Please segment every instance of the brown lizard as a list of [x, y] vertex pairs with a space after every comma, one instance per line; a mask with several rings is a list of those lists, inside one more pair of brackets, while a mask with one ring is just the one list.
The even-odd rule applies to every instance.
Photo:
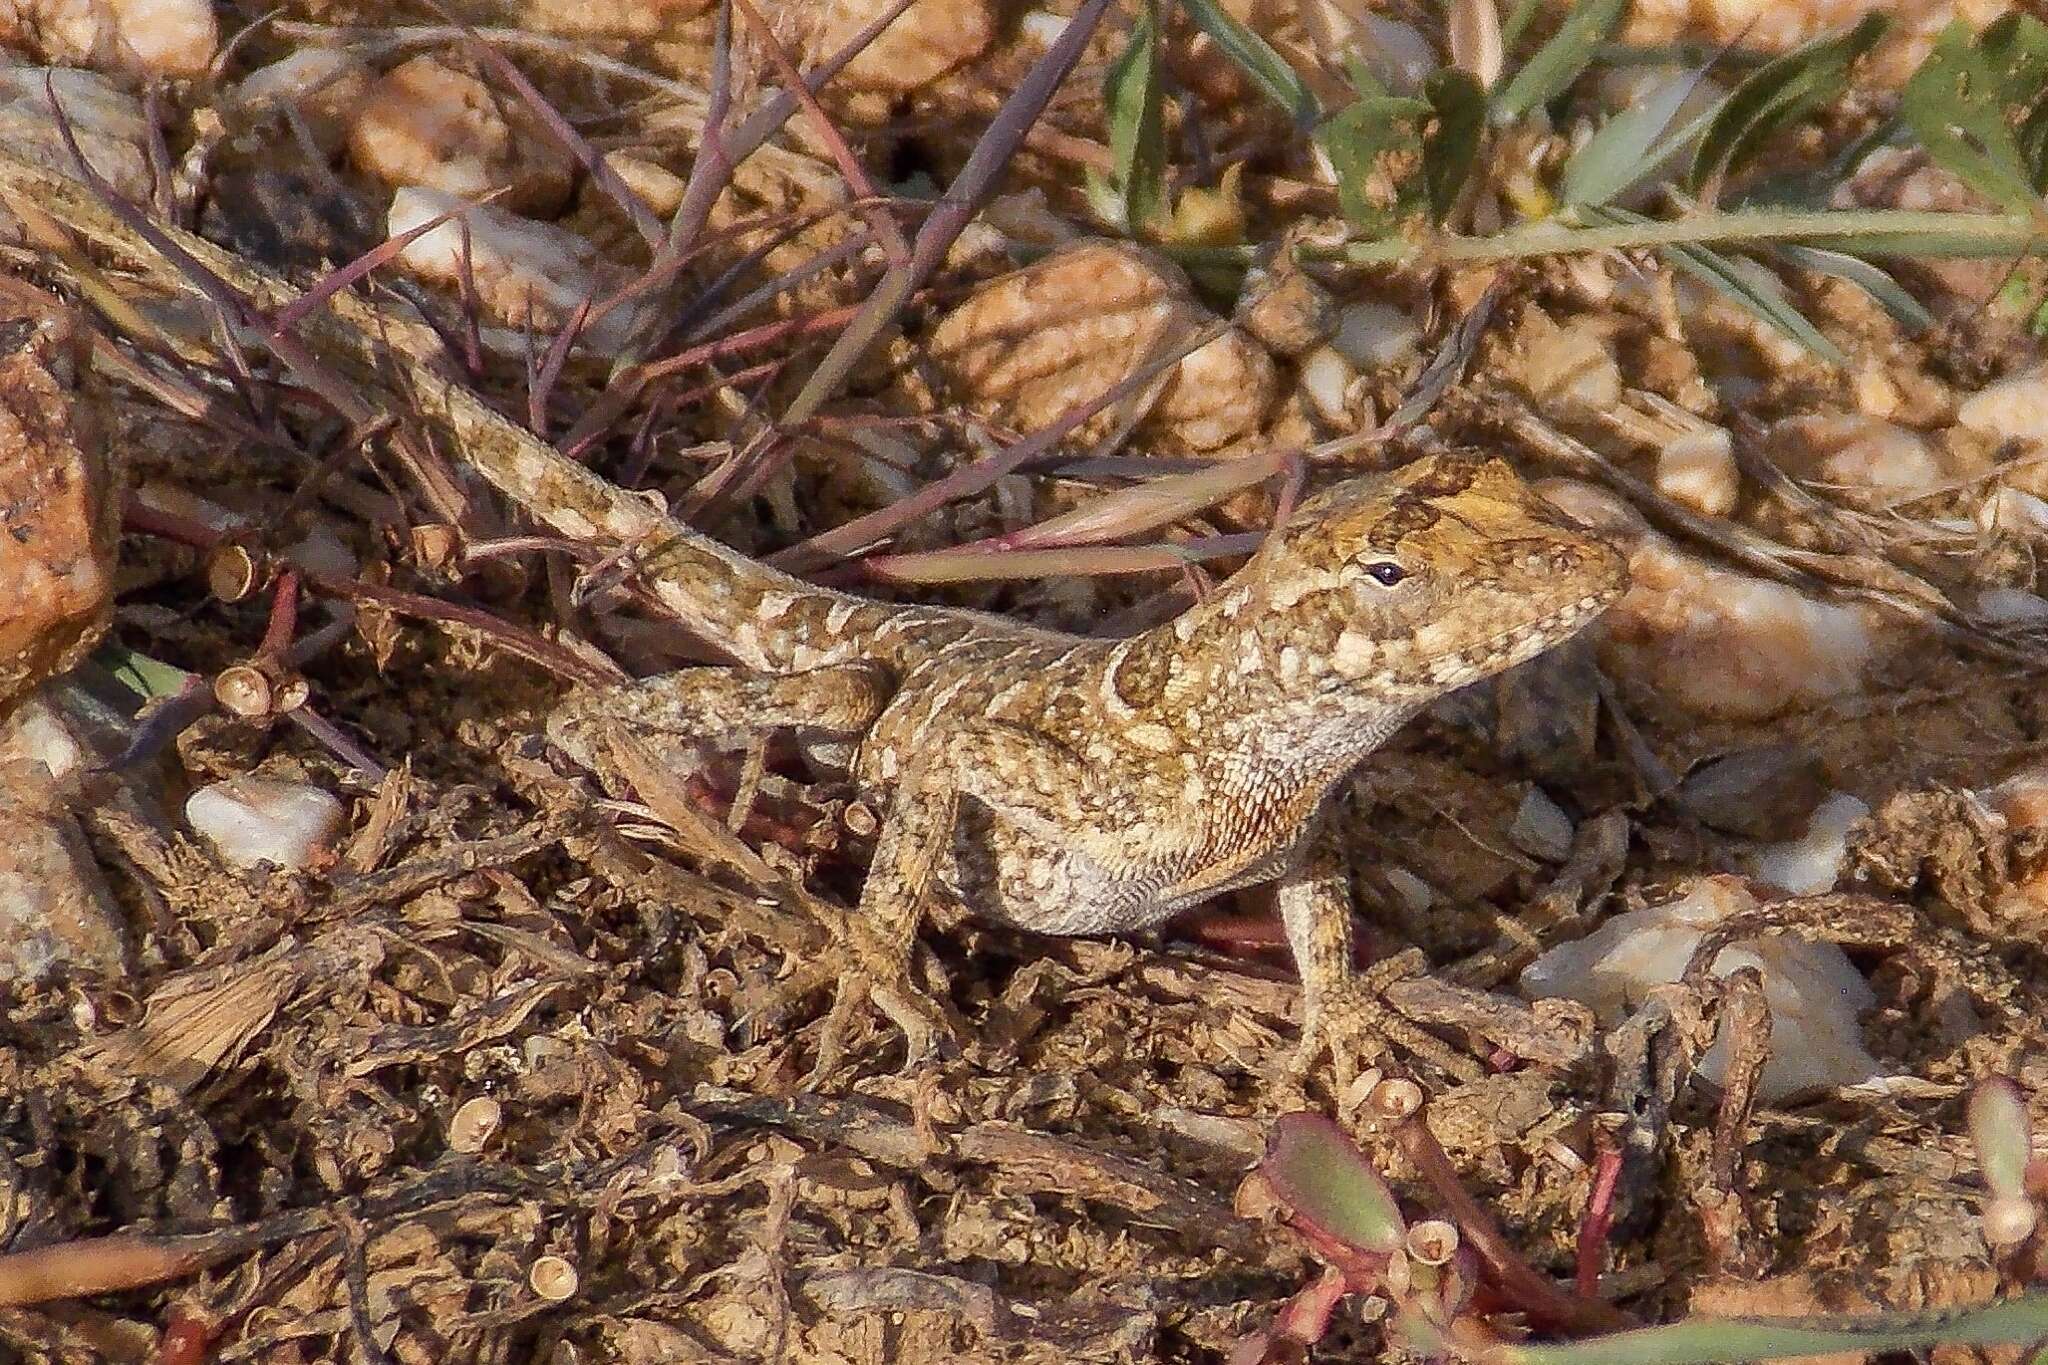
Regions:
[[[1304, 1060], [1330, 1050], [1341, 1080], [1373, 1043], [1370, 1007], [1351, 970], [1349, 895], [1342, 850], [1319, 835], [1325, 801], [1351, 768], [1419, 709], [1452, 690], [1523, 661], [1574, 634], [1623, 591], [1627, 571], [1620, 551], [1566, 522], [1500, 462], [1442, 455], [1335, 486], [1304, 503], [1217, 595], [1171, 622], [1126, 640], [1084, 639], [967, 611], [874, 602], [817, 587], [760, 565], [569, 460], [443, 373], [428, 341], [344, 292], [295, 322], [303, 378], [333, 392], [335, 372], [364, 400], [425, 421], [461, 461], [544, 524], [573, 539], [630, 548], [638, 581], [686, 626], [727, 652], [739, 667], [691, 669], [572, 701], [550, 728], [573, 747], [592, 721], [618, 720], [704, 736], [793, 727], [870, 790], [889, 797], [856, 926], [841, 1008], [868, 996], [905, 1030], [914, 1056], [931, 1047], [939, 1018], [909, 979], [912, 939], [935, 881], [972, 911], [1046, 933], [1135, 931], [1227, 889], [1272, 881], [1305, 985]], [[191, 293], [192, 282], [80, 184], [0, 152], [0, 183], [169, 288]], [[163, 236], [264, 310], [297, 298], [288, 282], [168, 226]]]
[[599, 762], [597, 737], [609, 723], [703, 739], [795, 728], [813, 755], [889, 800], [852, 935], [853, 974], [842, 984], [841, 1006], [864, 992], [905, 1031], [915, 1058], [944, 1028], [908, 975], [914, 936], [934, 884], [971, 911], [1045, 934], [1096, 934], [1141, 930], [1220, 892], [1273, 880], [1287, 936], [1306, 985], [1302, 1061], [1330, 1050], [1341, 1082], [1370, 1042], [1372, 1012], [1351, 974], [1351, 907], [1343, 852], [1316, 836], [1328, 795], [1359, 761], [1419, 709], [1445, 693], [1523, 661], [1577, 632], [1624, 588], [1625, 560], [1615, 548], [1569, 525], [1500, 462], [1436, 454], [1382, 476], [1356, 478], [1307, 501], [1212, 599], [1137, 637], [1107, 641], [1041, 630], [1003, 618], [936, 607], [882, 604], [811, 586], [699, 541], [669, 544], [641, 570], [690, 584], [685, 622], [727, 650], [741, 667], [688, 669], [574, 698], [550, 722], [550, 735], [589, 765]]

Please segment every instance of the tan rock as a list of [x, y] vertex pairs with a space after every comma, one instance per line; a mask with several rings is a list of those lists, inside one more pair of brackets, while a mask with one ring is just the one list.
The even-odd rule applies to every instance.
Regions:
[[659, 39], [671, 34], [676, 25], [710, 9], [715, 0], [523, 0], [514, 7], [516, 17], [510, 21], [525, 29], [558, 35], [642, 39]]
[[36, 800], [37, 777], [0, 772], [0, 982], [35, 981], [61, 966], [120, 971], [126, 950], [118, 913], [74, 817], [66, 810], [46, 808]]
[[42, 679], [68, 668], [95, 643], [107, 624], [111, 603], [111, 576], [120, 502], [106, 457], [90, 433], [81, 431], [60, 374], [69, 375], [63, 339], [38, 330], [0, 356], [0, 717]]
[[[852, 60], [834, 84], [848, 90], [911, 93], [981, 55], [993, 42], [999, 26], [995, 0], [917, 0]], [[893, 0], [804, 0], [783, 5], [783, 16], [800, 27], [799, 48], [807, 65], [823, 61], [851, 41], [860, 31], [893, 6]]]
[[[1178, 267], [1147, 251], [1130, 245], [1090, 242], [1056, 252], [1036, 264], [983, 287], [938, 324], [931, 338], [931, 356], [968, 404], [1029, 431], [1049, 424], [1070, 409], [1100, 396], [1145, 365], [1148, 358], [1214, 319], [1194, 298]], [[1139, 427], [1143, 434], [1167, 449], [1205, 452], [1256, 433], [1278, 390], [1273, 359], [1245, 333], [1233, 328], [1181, 361], [1167, 376]], [[1104, 432], [1119, 419], [1113, 409], [1093, 419], [1084, 432]]]
[[[67, 175], [76, 176], [75, 161], [49, 105], [53, 91], [86, 163], [124, 198], [146, 199], [153, 183], [145, 147], [150, 134], [149, 123], [139, 101], [99, 73], [72, 69], [0, 64], [0, 142], [16, 156]], [[0, 211], [0, 219], [12, 225], [12, 215]]]
[[36, 53], [40, 59], [56, 64], [119, 69], [157, 77], [195, 77], [205, 74], [219, 49], [219, 28], [210, 0], [0, 0], [0, 44]]
[[356, 167], [390, 184], [422, 186], [472, 198], [502, 188], [497, 205], [511, 212], [543, 217], [561, 211], [573, 186], [575, 162], [543, 129], [537, 117], [518, 98], [429, 56], [420, 56], [388, 72], [372, 87], [349, 132], [349, 153]]

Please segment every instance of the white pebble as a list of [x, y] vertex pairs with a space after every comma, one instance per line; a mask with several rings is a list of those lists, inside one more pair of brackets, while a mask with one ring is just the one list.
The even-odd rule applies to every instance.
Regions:
[[1895, 494], [1925, 493], [1947, 484], [1950, 474], [1936, 449], [1922, 435], [1882, 419], [1855, 413], [1803, 414], [1772, 425], [1765, 441], [1773, 461], [1788, 474], [1816, 484], [1849, 492], [1872, 490]]
[[2048, 501], [2019, 489], [2001, 485], [1980, 505], [1976, 523], [1979, 529], [2028, 536], [2048, 535]]
[[[1769, 1104], [1806, 1091], [1854, 1084], [1878, 1075], [1880, 1068], [1862, 1044], [1855, 1016], [1875, 1004], [1875, 994], [1838, 946], [1777, 935], [1730, 945], [1712, 963], [1713, 974], [1723, 977], [1745, 966], [1760, 970], [1772, 1018], [1769, 1057], [1759, 1083], [1759, 1099]], [[1610, 1029], [1624, 1020], [1655, 986], [1677, 981], [1708, 928], [1728, 917], [1756, 909], [1756, 902], [1735, 878], [1704, 879], [1679, 901], [1614, 916], [1586, 938], [1551, 949], [1529, 966], [1520, 979], [1524, 993], [1534, 998], [1564, 997], [1587, 1004]], [[1727, 1041], [1719, 1038], [1701, 1062], [1701, 1074], [1718, 1085], [1727, 1072]]]
[[1992, 439], [2048, 442], [2048, 366], [2038, 366], [1993, 384], [1962, 402], [1958, 412], [1958, 421], [1962, 427]]
[[1724, 516], [1734, 509], [1740, 490], [1740, 474], [1732, 449], [1732, 435], [1725, 427], [1703, 426], [1680, 433], [1659, 450], [1655, 470], [1655, 485], [1661, 493], [1707, 516]]
[[2033, 629], [2048, 628], [2048, 600], [2035, 593], [2018, 588], [1999, 587], [1982, 590], [1976, 597], [1976, 616], [1990, 625]]
[[1833, 889], [1847, 858], [1847, 836], [1851, 826], [1871, 813], [1864, 801], [1845, 793], [1834, 793], [1814, 809], [1806, 832], [1800, 838], [1763, 847], [1749, 857], [1751, 867], [1757, 879], [1793, 894], [1819, 894]]
[[[408, 186], [395, 192], [388, 214], [388, 230], [394, 237], [461, 209], [461, 219], [451, 217], [409, 242], [398, 255], [400, 263], [419, 276], [452, 288], [462, 285], [466, 250], [469, 277], [485, 310], [509, 330], [492, 341], [524, 352], [526, 342], [519, 332], [529, 316], [542, 331], [564, 326], [586, 300], [597, 305], [627, 281], [626, 274], [602, 258], [587, 240], [557, 225], [523, 218], [492, 205], [466, 207], [463, 198], [435, 189]], [[607, 354], [624, 341], [641, 309], [627, 305], [593, 319], [579, 335], [583, 345]]]
[[1374, 300], [1361, 300], [1346, 305], [1340, 312], [1337, 330], [1329, 344], [1352, 365], [1361, 370], [1384, 368], [1404, 363], [1419, 353], [1422, 340], [1421, 329], [1408, 310]]
[[235, 100], [247, 106], [280, 105], [293, 107], [302, 117], [317, 146], [331, 155], [346, 139], [348, 124], [368, 94], [374, 74], [360, 58], [339, 47], [305, 47], [250, 73], [235, 89]]
[[1318, 347], [1301, 362], [1299, 382], [1303, 396], [1319, 419], [1333, 425], [1344, 422], [1347, 410], [1347, 392], [1355, 374], [1345, 357], [1331, 346]]
[[0, 728], [0, 765], [19, 757], [39, 767], [46, 776], [37, 780], [56, 781], [68, 777], [93, 762], [93, 757], [62, 712], [39, 696], [31, 695]]
[[252, 775], [243, 775], [197, 789], [186, 802], [185, 815], [193, 830], [211, 842], [225, 862], [239, 869], [266, 863], [297, 871], [327, 860], [345, 821], [344, 807], [334, 795], [308, 784]]
[[1790, 586], [1707, 565], [1654, 533], [1641, 532], [1630, 558], [1634, 586], [1597, 627], [1603, 661], [1611, 671], [1686, 712], [1754, 721], [1858, 691], [1880, 641], [1859, 609], [1811, 599]]
[[1412, 25], [1377, 14], [1361, 6], [1342, 15], [1334, 5], [1322, 8], [1327, 17], [1348, 19], [1354, 27], [1347, 43], [1340, 38], [1340, 44], [1368, 65], [1389, 88], [1398, 93], [1418, 91], [1438, 66], [1436, 54], [1427, 38]]

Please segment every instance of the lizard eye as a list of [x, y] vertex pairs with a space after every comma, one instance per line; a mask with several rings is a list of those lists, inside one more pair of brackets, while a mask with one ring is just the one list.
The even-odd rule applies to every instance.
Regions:
[[1400, 565], [1391, 561], [1379, 561], [1364, 565], [1364, 572], [1382, 587], [1391, 588], [1402, 582], [1408, 575], [1408, 571]]

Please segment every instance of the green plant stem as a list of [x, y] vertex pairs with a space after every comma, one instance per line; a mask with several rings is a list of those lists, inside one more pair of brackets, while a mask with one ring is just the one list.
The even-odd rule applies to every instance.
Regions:
[[1355, 264], [1413, 264], [1421, 261], [1484, 262], [1592, 251], [1695, 244], [1798, 240], [1868, 253], [1956, 256], [2019, 256], [2048, 239], [2048, 223], [2020, 215], [1913, 211], [1774, 211], [1738, 210], [1695, 213], [1675, 220], [1575, 228], [1550, 219], [1486, 237], [1449, 236], [1391, 237], [1351, 243], [1334, 253]]

